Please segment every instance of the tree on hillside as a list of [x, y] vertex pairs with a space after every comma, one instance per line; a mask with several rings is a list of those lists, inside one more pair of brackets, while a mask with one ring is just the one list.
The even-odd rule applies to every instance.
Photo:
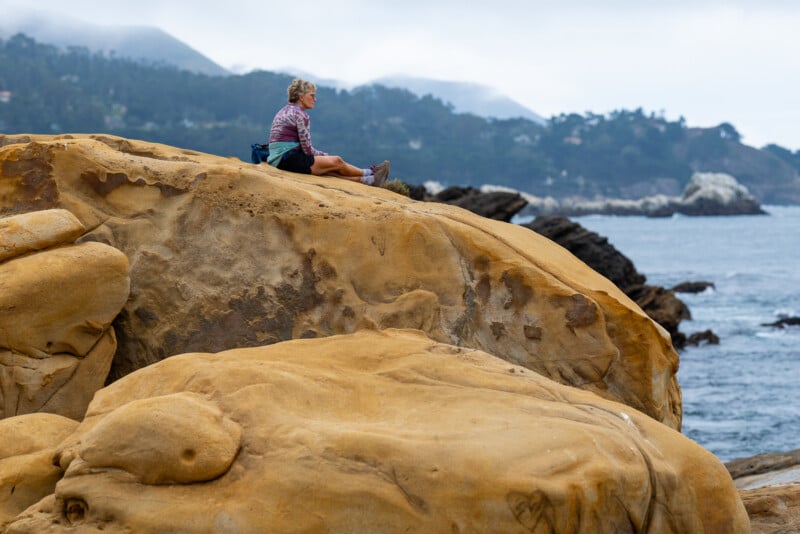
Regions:
[[[434, 179], [446, 185], [479, 186], [486, 183], [501, 185], [543, 196], [623, 197], [658, 191], [659, 184], [685, 184], [695, 169], [725, 170], [734, 164], [747, 185], [763, 179], [777, 179], [791, 185], [798, 173], [800, 155], [771, 146], [760, 163], [745, 165], [731, 153], [742, 154], [739, 132], [728, 122], [713, 128], [688, 128], [684, 119], [669, 121], [659, 114], [620, 109], [605, 115], [590, 112], [562, 114], [551, 118], [545, 126], [526, 119], [490, 119], [453, 111], [453, 107], [430, 95], [419, 97], [405, 90], [375, 85], [349, 91], [318, 87], [319, 105], [311, 112], [315, 145], [366, 166], [371, 158], [392, 160], [393, 175], [414, 184]], [[250, 144], [264, 141], [274, 113], [284, 105], [291, 76], [261, 71], [244, 75], [206, 76], [163, 65], [152, 65], [90, 52], [84, 48], [60, 49], [39, 43], [21, 34], [0, 43], [0, 131], [35, 133], [94, 132], [148, 140], [249, 161]]]

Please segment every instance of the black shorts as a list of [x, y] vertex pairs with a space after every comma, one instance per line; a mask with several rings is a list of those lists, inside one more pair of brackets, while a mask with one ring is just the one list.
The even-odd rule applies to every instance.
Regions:
[[300, 148], [296, 148], [287, 152], [283, 155], [278, 163], [277, 168], [283, 170], [298, 173], [307, 174], [311, 174], [311, 168], [315, 160], [314, 156], [305, 154]]

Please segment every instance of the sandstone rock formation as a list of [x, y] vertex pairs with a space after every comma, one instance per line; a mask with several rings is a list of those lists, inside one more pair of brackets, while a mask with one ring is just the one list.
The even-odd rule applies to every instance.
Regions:
[[562, 216], [540, 216], [523, 226], [551, 239], [571, 252], [598, 272], [607, 277], [632, 299], [653, 319], [669, 332], [674, 346], [679, 349], [684, 347], [688, 342], [686, 335], [678, 330], [681, 321], [692, 318], [689, 309], [681, 300], [676, 297], [674, 291], [645, 283], [647, 278], [637, 271], [632, 262], [609, 243], [608, 239], [586, 229], [579, 224]]
[[282, 343], [215, 354], [186, 354], [170, 358], [129, 375], [98, 392], [79, 428], [59, 445], [56, 458], [64, 474], [53, 493], [14, 518], [6, 533], [108, 532], [535, 532], [748, 533], [748, 518], [727, 471], [719, 461], [689, 439], [629, 407], [547, 379], [481, 351], [434, 342], [418, 331], [385, 330]]
[[750, 518], [751, 526], [751, 534], [795, 534], [800, 532], [800, 483], [771, 486], [766, 486], [740, 491], [743, 502]]
[[792, 534], [800, 532], [800, 448], [792, 451], [760, 454], [754, 457], [738, 459], [725, 464], [734, 479], [734, 483], [738, 487], [751, 522], [751, 533], [756, 534]]
[[[116, 339], [111, 323], [124, 304], [129, 291], [128, 260], [120, 251], [103, 244], [91, 242], [74, 245], [73, 241], [85, 231], [84, 226], [68, 211], [55, 209], [0, 218], [0, 352], [0, 418], [41, 411], [55, 413], [77, 419], [81, 418], [95, 391], [104, 385], [116, 348]], [[0, 191], [9, 185], [5, 173], [1, 178]]]
[[0, 136], [1, 215], [65, 207], [91, 231], [80, 240], [104, 242], [123, 251], [131, 263], [131, 294], [115, 324], [120, 342], [111, 375], [116, 378], [172, 355], [190, 351], [217, 352], [229, 348], [262, 345], [295, 338], [323, 337], [368, 328], [417, 328], [435, 340], [480, 349], [559, 381], [623, 402], [676, 429], [681, 419], [680, 391], [676, 379], [678, 360], [668, 334], [613, 284], [560, 247], [523, 227], [485, 219], [454, 206], [416, 202], [387, 191], [339, 180], [285, 173], [265, 165], [259, 166], [165, 146], [107, 136]]
[[59, 466], [53, 464], [56, 446], [76, 429], [78, 422], [55, 414], [38, 413], [0, 419], [0, 530], [26, 508], [53, 493], [57, 482], [64, 473]]

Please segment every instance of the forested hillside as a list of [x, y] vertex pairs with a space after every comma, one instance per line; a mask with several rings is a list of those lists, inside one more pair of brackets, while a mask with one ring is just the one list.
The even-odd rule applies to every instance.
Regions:
[[[449, 106], [429, 96], [420, 98], [407, 91], [375, 85], [348, 91], [319, 87], [317, 107], [311, 112], [315, 146], [362, 165], [390, 158], [394, 176], [414, 184], [433, 179], [447, 185], [500, 184], [537, 195], [636, 198], [657, 193], [678, 194], [695, 170], [729, 172], [766, 203], [800, 203], [800, 153], [773, 145], [762, 150], [742, 145], [735, 127], [726, 123], [702, 130], [640, 110], [620, 110], [609, 115], [567, 114], [551, 118], [544, 127], [526, 119], [497, 120], [456, 113]], [[289, 76], [266, 72], [214, 77], [89, 53], [86, 49], [61, 50], [19, 35], [0, 42], [0, 132], [16, 133], [104, 132], [249, 160], [250, 143], [263, 142], [273, 114], [285, 103]]]

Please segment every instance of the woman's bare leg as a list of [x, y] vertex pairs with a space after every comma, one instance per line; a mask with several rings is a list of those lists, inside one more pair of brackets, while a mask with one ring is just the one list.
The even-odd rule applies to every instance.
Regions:
[[319, 176], [324, 175], [347, 179], [361, 183], [364, 172], [363, 170], [346, 162], [339, 156], [329, 156], [315, 156], [314, 163], [311, 167], [311, 174]]

